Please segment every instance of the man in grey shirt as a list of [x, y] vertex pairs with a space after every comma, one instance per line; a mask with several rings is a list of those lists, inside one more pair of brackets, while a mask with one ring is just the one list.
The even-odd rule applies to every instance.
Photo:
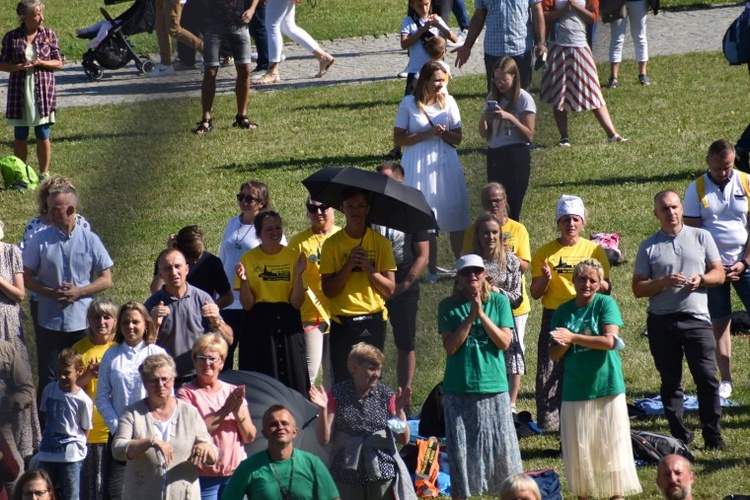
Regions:
[[187, 283], [186, 279], [189, 268], [184, 256], [177, 248], [163, 250], [157, 259], [158, 271], [165, 284], [162, 288], [146, 300], [144, 304], [158, 328], [157, 344], [164, 348], [175, 360], [177, 367], [176, 387], [194, 378], [196, 372], [191, 357], [191, 353], [194, 342], [206, 332], [219, 332], [231, 346], [233, 338], [233, 332], [230, 326], [223, 321], [219, 313], [219, 308], [208, 294]]
[[660, 393], [672, 435], [688, 444], [693, 440], [694, 434], [683, 425], [682, 359], [684, 354], [697, 388], [700, 420], [706, 449], [723, 449], [727, 447], [721, 437], [720, 428], [721, 409], [719, 400], [715, 358], [716, 345], [709, 317], [705, 288], [724, 284], [724, 272], [716, 245], [708, 231], [683, 225], [682, 219], [683, 209], [679, 196], [671, 191], [662, 191], [654, 197], [654, 214], [660, 222], [661, 229], [641, 243], [637, 254], [632, 282], [633, 293], [637, 298], [649, 296], [649, 304], [647, 325], [650, 350], [661, 377]]

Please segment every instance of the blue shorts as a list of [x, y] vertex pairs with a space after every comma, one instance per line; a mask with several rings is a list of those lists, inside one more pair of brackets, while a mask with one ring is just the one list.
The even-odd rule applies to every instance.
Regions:
[[[52, 124], [48, 123], [46, 124], [38, 125], [34, 127], [35, 134], [36, 140], [45, 140], [50, 138], [51, 131], [50, 129]], [[15, 126], [14, 129], [14, 139], [24, 141], [28, 139], [30, 127], [26, 126]]]
[[219, 21], [212, 19], [205, 20], [203, 36], [204, 43], [203, 58], [205, 67], [217, 67], [220, 65], [219, 60], [220, 47], [223, 40], [227, 40], [236, 65], [251, 65], [251, 44], [249, 32], [247, 25], [230, 25], [223, 21]]

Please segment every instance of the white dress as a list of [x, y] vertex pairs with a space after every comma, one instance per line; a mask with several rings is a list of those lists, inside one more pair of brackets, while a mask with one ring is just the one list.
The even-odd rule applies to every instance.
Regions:
[[[463, 231], [470, 223], [470, 214], [466, 182], [456, 149], [439, 137], [437, 136], [403, 148], [402, 165], [405, 171], [404, 183], [420, 190], [435, 213], [440, 230], [446, 232]], [[396, 119], [395, 126], [410, 133], [424, 132], [432, 126], [423, 112], [416, 104], [414, 96], [406, 96], [400, 104]], [[461, 121], [459, 111], [455, 101], [451, 96], [445, 95], [445, 108], [441, 109], [436, 105], [424, 107], [434, 125], [443, 124], [449, 129], [461, 128]]]

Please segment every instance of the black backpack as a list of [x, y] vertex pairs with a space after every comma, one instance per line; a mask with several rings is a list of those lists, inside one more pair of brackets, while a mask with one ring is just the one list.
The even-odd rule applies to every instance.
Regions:
[[750, 10], [745, 9], [741, 15], [733, 21], [725, 33], [722, 43], [722, 49], [724, 54], [730, 65], [738, 65], [750, 63]]
[[671, 454], [677, 454], [682, 456], [692, 462], [694, 457], [685, 444], [680, 440], [676, 438], [652, 432], [646, 431], [631, 430], [631, 436], [633, 449], [634, 459], [643, 460], [651, 464], [657, 463], [665, 456]]
[[445, 426], [445, 421], [443, 403], [443, 397], [442, 382], [439, 382], [428, 395], [421, 409], [420, 415], [419, 434], [426, 437], [430, 436], [441, 437], [446, 437]]

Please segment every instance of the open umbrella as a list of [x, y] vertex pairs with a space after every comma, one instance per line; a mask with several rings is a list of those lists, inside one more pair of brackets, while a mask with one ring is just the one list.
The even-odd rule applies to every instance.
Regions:
[[370, 212], [368, 218], [368, 223], [381, 225], [408, 233], [420, 230], [439, 229], [431, 208], [420, 191], [400, 183], [384, 175], [374, 172], [351, 167], [337, 168], [330, 167], [319, 170], [302, 181], [310, 194], [312, 199], [337, 209], [341, 206], [342, 194], [346, 188], [355, 187], [370, 193]]
[[245, 447], [248, 456], [267, 449], [267, 440], [261, 435], [263, 413], [272, 405], [280, 404], [286, 407], [295, 419], [298, 430], [298, 434], [294, 441], [295, 448], [315, 454], [327, 465], [329, 457], [328, 449], [318, 444], [316, 432], [318, 413], [318, 408], [298, 392], [287, 387], [277, 380], [266, 375], [256, 372], [230, 370], [221, 373], [219, 378], [227, 383], [246, 386], [246, 396], [251, 417], [258, 431], [254, 442]]

